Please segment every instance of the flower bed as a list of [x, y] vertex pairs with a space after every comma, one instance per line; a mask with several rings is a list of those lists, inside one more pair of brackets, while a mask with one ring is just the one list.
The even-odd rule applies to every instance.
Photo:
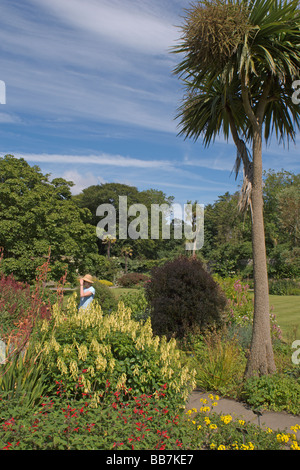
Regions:
[[296, 433], [300, 426], [294, 426], [290, 433], [276, 433], [270, 429], [264, 430], [253, 424], [247, 424], [242, 420], [234, 421], [230, 415], [219, 415], [212, 410], [217, 406], [218, 396], [210, 396], [211, 402], [201, 401], [200, 408], [174, 414], [168, 407], [165, 400], [168, 394], [167, 383], [158, 391], [149, 395], [143, 394], [137, 397], [125, 388], [113, 389], [107, 380], [104, 394], [96, 407], [93, 397], [83, 393], [80, 400], [69, 400], [60, 382], [55, 396], [47, 397], [35, 408], [21, 407], [17, 400], [8, 400], [2, 395], [1, 405], [0, 438], [0, 450], [80, 450], [84, 449], [97, 450], [249, 450], [278, 450], [283, 449], [300, 450], [299, 443], [296, 438]]

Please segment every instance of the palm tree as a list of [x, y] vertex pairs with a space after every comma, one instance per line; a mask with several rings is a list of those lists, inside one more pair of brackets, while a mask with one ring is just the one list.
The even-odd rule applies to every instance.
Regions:
[[109, 234], [104, 236], [103, 235], [102, 242], [103, 244], [107, 244], [107, 258], [110, 259], [110, 253], [111, 245], [115, 243], [118, 240], [115, 237]]
[[175, 47], [174, 52], [183, 54], [183, 59], [173, 71], [184, 81], [186, 92], [178, 116], [180, 120], [180, 135], [197, 139], [201, 136], [206, 147], [221, 133], [227, 140], [231, 134], [237, 149], [235, 171], [237, 177], [241, 164], [243, 168], [243, 184], [239, 203], [241, 211], [250, 208], [252, 220], [252, 241], [254, 276], [254, 319], [250, 353], [245, 373], [247, 377], [275, 372], [275, 365], [270, 332], [268, 281], [263, 212], [262, 171], [262, 149], [263, 139], [267, 143], [275, 131], [275, 137], [284, 142], [295, 141], [295, 131], [300, 128], [299, 107], [292, 100], [293, 89], [292, 84], [299, 76], [300, 54], [300, 14], [297, 1], [267, 0], [205, 0], [192, 6], [186, 11], [180, 44]]
[[132, 248], [130, 246], [126, 246], [122, 248], [121, 253], [124, 255], [125, 259], [125, 272], [126, 274], [128, 270], [127, 268], [127, 264], [128, 256], [132, 257], [133, 252]]

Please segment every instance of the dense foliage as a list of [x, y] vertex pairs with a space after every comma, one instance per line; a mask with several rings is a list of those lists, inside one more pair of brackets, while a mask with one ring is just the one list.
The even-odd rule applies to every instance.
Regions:
[[150, 305], [151, 313], [151, 320], [153, 329], [156, 334], [165, 335], [169, 337], [175, 336], [180, 338], [189, 332], [195, 330], [204, 329], [212, 325], [220, 325], [222, 322], [222, 316], [226, 303], [226, 299], [219, 286], [205, 268], [202, 262], [195, 258], [180, 257], [166, 263], [162, 266], [153, 269], [151, 275], [151, 281], [146, 284], [145, 292]]
[[167, 342], [165, 337], [153, 336], [150, 319], [143, 323], [132, 320], [130, 310], [125, 308], [124, 304], [120, 303], [117, 311], [104, 316], [99, 305], [94, 301], [88, 312], [82, 309], [78, 310], [76, 296], [71, 296], [66, 310], [57, 307], [53, 308], [53, 314], [52, 323], [45, 321], [40, 329], [41, 335], [36, 351], [48, 362], [48, 381], [53, 384], [55, 380], [62, 381], [71, 395], [76, 396], [79, 381], [87, 393], [95, 392], [99, 393], [105, 389], [106, 380], [110, 381], [114, 387], [125, 385], [131, 388], [136, 393], [150, 393], [168, 381], [169, 385], [168, 400], [178, 405], [183, 403], [194, 384], [194, 372], [182, 366], [179, 351], [174, 340]]
[[165, 396], [168, 390], [167, 384], [152, 394], [133, 395], [128, 389], [114, 389], [107, 380], [104, 393], [105, 400], [99, 402], [98, 407], [94, 407], [91, 397], [85, 394], [77, 401], [70, 400], [59, 384], [58, 395], [42, 397], [41, 403], [33, 408], [22, 407], [17, 399], [6, 400], [5, 395], [1, 395], [0, 449], [11, 450], [154, 450], [171, 450], [179, 452], [183, 450], [262, 450], [299, 449], [299, 443], [296, 438], [297, 425], [287, 433], [276, 433], [269, 429], [264, 430], [253, 424], [248, 424], [241, 419], [233, 420], [231, 415], [217, 414], [214, 410], [220, 397], [211, 395], [208, 399], [201, 399], [200, 408], [178, 414], [173, 412], [165, 402]]
[[63, 276], [67, 268], [69, 279], [73, 280], [76, 272], [76, 268], [85, 270], [85, 256], [96, 251], [96, 236], [93, 227], [83, 222], [87, 213], [87, 209], [79, 209], [73, 202], [70, 189], [73, 183], [60, 178], [49, 180], [49, 175], [43, 175], [37, 166], [32, 167], [23, 159], [8, 155], [0, 159], [0, 247], [4, 248], [4, 256], [1, 267], [2, 271], [7, 274], [13, 273], [17, 280], [29, 282], [34, 280], [37, 267], [43, 264], [48, 255], [49, 247], [51, 247], [51, 270], [48, 277], [57, 281]]

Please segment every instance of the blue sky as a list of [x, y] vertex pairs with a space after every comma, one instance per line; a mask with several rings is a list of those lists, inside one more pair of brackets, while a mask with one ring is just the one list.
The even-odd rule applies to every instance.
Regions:
[[[11, 154], [24, 157], [31, 165], [38, 165], [44, 173], [51, 173], [52, 177], [61, 176], [74, 182], [74, 195], [90, 185], [108, 182], [118, 182], [135, 186], [140, 190], [154, 188], [174, 197], [176, 202], [183, 204], [189, 200], [196, 200], [202, 204], [212, 203], [227, 191], [233, 193], [241, 182], [240, 177], [236, 182], [232, 170], [236, 153], [233, 142], [226, 143], [221, 138], [205, 150], [201, 141], [195, 142], [178, 137], [175, 116], [183, 95], [183, 89], [178, 79], [172, 72], [179, 58], [169, 51], [179, 41], [183, 10], [191, 4], [185, 0], [2, 0], [0, 24], [0, 79], [6, 83], [6, 104], [0, 104], [0, 155]], [[299, 169], [299, 136], [297, 146], [292, 145], [288, 151], [274, 141], [263, 152], [264, 169], [285, 170], [298, 173]]]

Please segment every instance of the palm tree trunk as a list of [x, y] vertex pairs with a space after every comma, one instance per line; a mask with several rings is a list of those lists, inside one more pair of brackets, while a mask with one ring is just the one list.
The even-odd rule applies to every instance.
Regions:
[[253, 176], [252, 199], [252, 239], [253, 259], [254, 281], [254, 313], [253, 328], [250, 352], [245, 373], [245, 378], [255, 375], [261, 375], [273, 373], [276, 369], [271, 339], [269, 307], [269, 296], [267, 267], [264, 226], [263, 211], [262, 167], [262, 130], [260, 125], [260, 130], [254, 131], [253, 144]]

